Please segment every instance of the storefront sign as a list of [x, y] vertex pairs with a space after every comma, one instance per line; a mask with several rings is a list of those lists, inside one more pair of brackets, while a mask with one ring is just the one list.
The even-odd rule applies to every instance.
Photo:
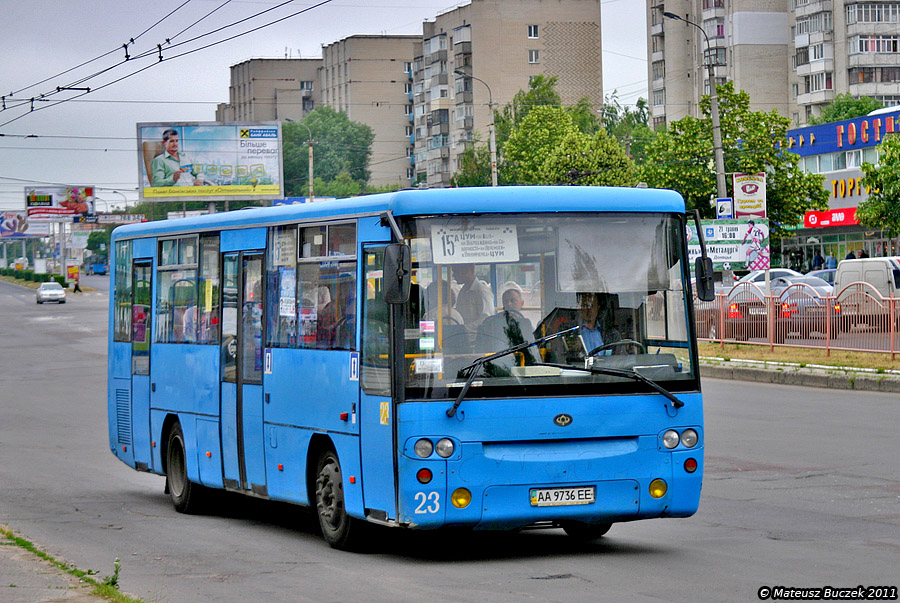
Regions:
[[856, 207], [833, 209], [825, 211], [807, 211], [804, 217], [804, 226], [807, 228], [818, 228], [840, 226], [855, 225], [859, 223], [855, 216], [856, 211]]
[[881, 142], [888, 135], [900, 131], [900, 110], [897, 110], [825, 124], [804, 127], [788, 131], [788, 147], [792, 152], [805, 156], [836, 152], [842, 150], [875, 146]]

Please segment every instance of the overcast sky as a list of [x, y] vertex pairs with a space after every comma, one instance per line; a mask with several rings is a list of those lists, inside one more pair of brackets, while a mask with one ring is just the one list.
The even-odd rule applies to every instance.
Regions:
[[[321, 46], [355, 34], [421, 34], [421, 22], [458, 5], [440, 0], [332, 0], [319, 5], [313, 0], [280, 3], [273, 0], [165, 0], [138, 2], [134, 0], [0, 0], [0, 13], [6, 24], [0, 43], [0, 95], [5, 95], [5, 110], [0, 106], [0, 210], [24, 210], [24, 186], [46, 184], [93, 184], [99, 188], [97, 196], [113, 205], [136, 200], [138, 166], [135, 138], [137, 122], [215, 120], [216, 103], [228, 101], [229, 66], [250, 58], [295, 57], [320, 58]], [[645, 0], [601, 0], [604, 93], [618, 89], [621, 103], [634, 103], [638, 96], [647, 97]], [[274, 25], [177, 58], [171, 58], [291, 15]], [[75, 90], [56, 92], [57, 87], [89, 87], [94, 91], [54, 107], [54, 103], [83, 93]], [[200, 39], [191, 39], [269, 9], [274, 10]], [[132, 39], [127, 63], [122, 45]], [[82, 78], [99, 73], [96, 77], [81, 83]], [[157, 43], [163, 46], [161, 63]]]

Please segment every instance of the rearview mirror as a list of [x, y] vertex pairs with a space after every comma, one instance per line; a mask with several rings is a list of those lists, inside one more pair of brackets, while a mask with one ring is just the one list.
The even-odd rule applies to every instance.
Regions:
[[408, 302], [410, 291], [411, 264], [410, 249], [407, 245], [399, 243], [393, 243], [386, 246], [384, 254], [383, 279], [383, 292], [385, 301], [390, 304], [401, 304]]
[[713, 263], [710, 257], [697, 257], [695, 261], [695, 269], [697, 296], [701, 301], [713, 301], [715, 297], [713, 274]]

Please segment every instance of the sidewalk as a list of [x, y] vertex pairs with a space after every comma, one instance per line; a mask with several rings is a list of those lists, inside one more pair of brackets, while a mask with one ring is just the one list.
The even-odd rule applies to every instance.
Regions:
[[[4, 603], [55, 603], [59, 602], [72, 603], [100, 603], [107, 600], [91, 594], [93, 586], [68, 573], [47, 561], [40, 558], [32, 552], [17, 545], [6, 537], [4, 532], [0, 532], [0, 600]], [[0, 525], [1, 529], [6, 530], [6, 526]]]
[[861, 391], [892, 392], [900, 392], [900, 371], [818, 365], [743, 359], [728, 359], [712, 357], [701, 357], [701, 377], [815, 387]]

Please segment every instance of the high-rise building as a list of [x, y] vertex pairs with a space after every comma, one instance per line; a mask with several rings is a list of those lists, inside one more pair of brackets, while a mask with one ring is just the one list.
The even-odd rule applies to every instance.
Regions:
[[421, 35], [354, 35], [324, 46], [322, 65], [319, 75], [319, 83], [324, 104], [336, 110], [345, 112], [349, 119], [371, 126], [375, 134], [369, 166], [369, 183], [374, 186], [395, 185], [408, 188], [413, 178], [412, 99], [412, 58], [421, 44]]
[[488, 142], [488, 126], [492, 120], [489, 103], [498, 108], [509, 102], [518, 91], [528, 89], [531, 78], [542, 74], [559, 78], [557, 88], [564, 104], [573, 104], [585, 96], [598, 108], [602, 101], [600, 0], [473, 0], [469, 3], [441, 14], [424, 24], [421, 50], [413, 61], [415, 164], [415, 183], [420, 186], [437, 187], [449, 186], [451, 177], [457, 167], [457, 158], [478, 135], [482, 143]]
[[217, 105], [216, 121], [282, 121], [286, 119], [298, 120], [315, 108], [319, 96], [316, 86], [319, 69], [322, 65], [322, 59], [250, 59], [232, 66], [229, 90], [229, 102]]
[[[697, 116], [700, 97], [709, 92], [708, 61], [713, 61], [716, 82], [733, 81], [736, 89], [749, 92], [752, 110], [777, 111], [798, 126], [805, 125], [839, 94], [848, 93], [854, 97], [871, 96], [890, 106], [900, 104], [900, 2], [835, 0], [647, 0], [649, 98], [653, 125], [661, 126], [689, 115]], [[665, 17], [664, 13], [676, 14], [681, 20]]]

